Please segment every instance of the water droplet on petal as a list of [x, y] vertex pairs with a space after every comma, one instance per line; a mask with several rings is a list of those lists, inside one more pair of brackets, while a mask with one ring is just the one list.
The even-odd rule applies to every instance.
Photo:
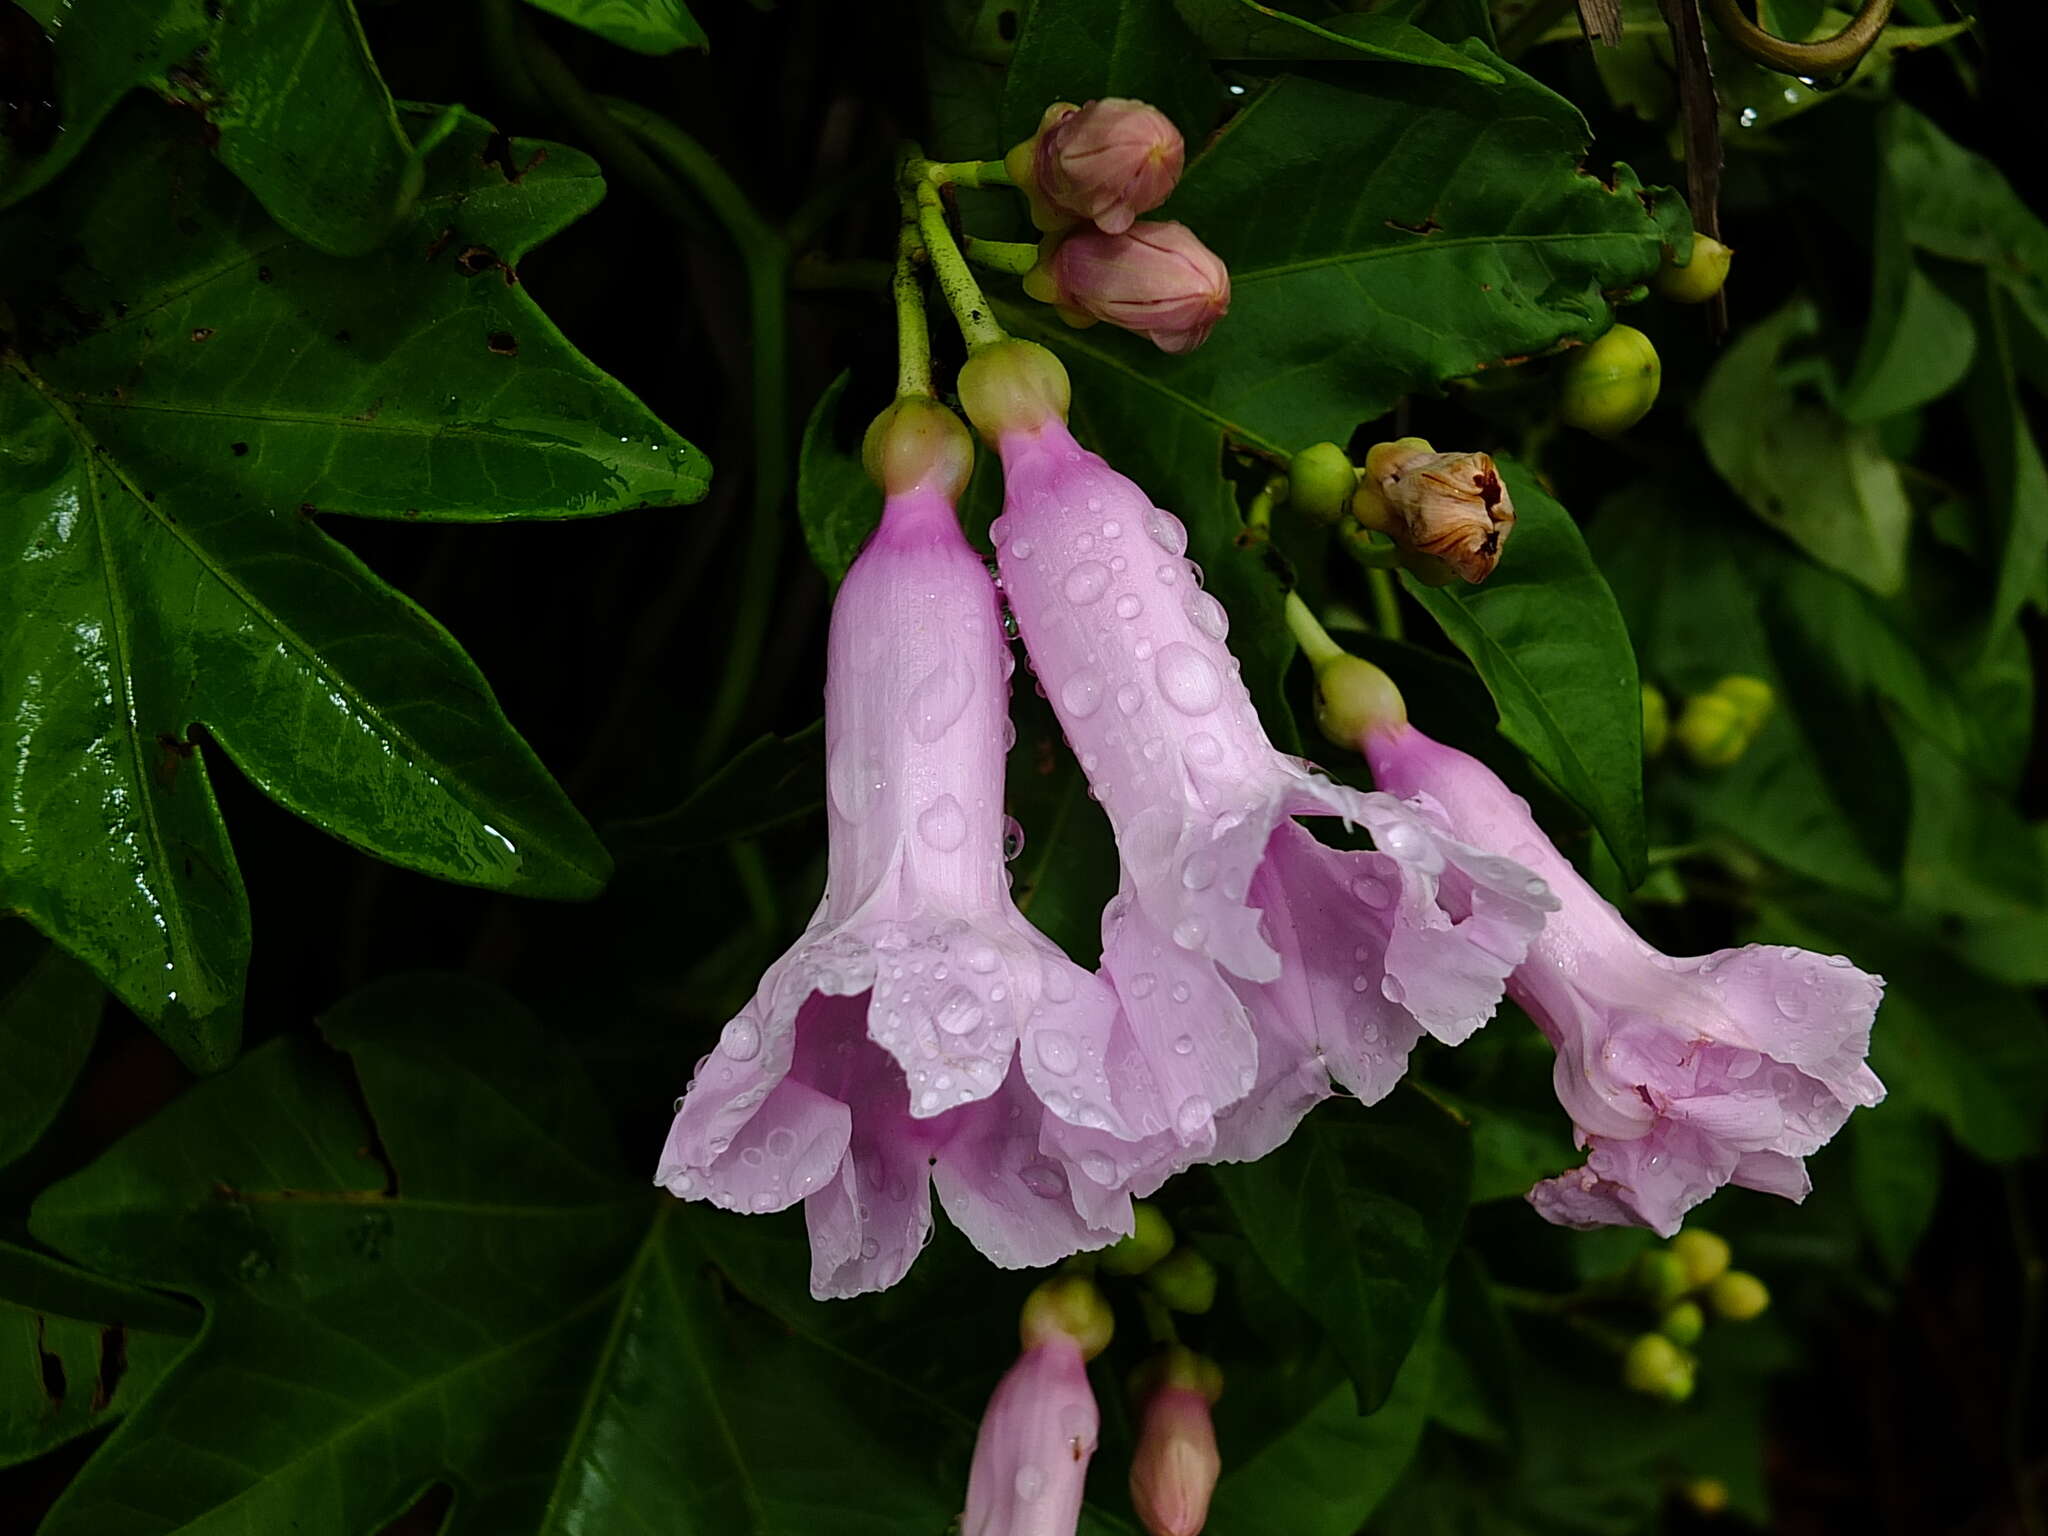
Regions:
[[1385, 906], [1391, 897], [1391, 892], [1387, 884], [1376, 876], [1364, 875], [1351, 882], [1350, 890], [1357, 899], [1366, 905], [1377, 909]]
[[758, 1055], [762, 1044], [760, 1030], [750, 1019], [736, 1018], [727, 1024], [721, 1034], [720, 1049], [725, 1055], [736, 1061], [748, 1061]]
[[946, 993], [934, 1010], [934, 1020], [940, 1030], [955, 1036], [964, 1035], [973, 1031], [983, 1023], [986, 1013], [975, 995], [964, 987], [955, 986]]
[[1404, 984], [1396, 977], [1389, 975], [1382, 980], [1381, 987], [1382, 994], [1387, 1000], [1396, 1004], [1400, 1004], [1405, 1001], [1406, 991]]
[[1118, 709], [1126, 717], [1134, 716], [1142, 708], [1144, 700], [1143, 690], [1134, 683], [1124, 683], [1118, 689], [1115, 696]]
[[1183, 1102], [1176, 1113], [1175, 1122], [1177, 1131], [1183, 1140], [1192, 1140], [1198, 1137], [1213, 1120], [1213, 1109], [1209, 1099], [1195, 1094]]
[[1082, 1170], [1095, 1182], [1106, 1186], [1114, 1183], [1117, 1176], [1114, 1160], [1102, 1151], [1091, 1151], [1082, 1154], [1079, 1160]]
[[828, 791], [833, 808], [849, 823], [860, 824], [870, 814], [886, 780], [879, 757], [872, 752], [861, 751], [851, 741], [840, 743], [831, 753], [828, 760]]
[[1012, 861], [1020, 855], [1025, 846], [1025, 835], [1020, 823], [1015, 818], [1006, 815], [1003, 822], [1002, 854], [1005, 861]]
[[1187, 545], [1187, 534], [1183, 524], [1162, 509], [1154, 508], [1147, 512], [1145, 519], [1146, 532], [1154, 542], [1174, 556], [1184, 555]]
[[1175, 641], [1160, 651], [1156, 667], [1158, 684], [1167, 701], [1184, 714], [1198, 716], [1213, 711], [1222, 700], [1222, 680], [1214, 665], [1190, 644]]
[[975, 690], [974, 670], [956, 657], [950, 657], [937, 666], [913, 689], [908, 702], [909, 729], [913, 737], [921, 743], [935, 742], [960, 718]]
[[743, 1149], [740, 1155], [742, 1163], [750, 1167], [759, 1167], [765, 1162], [765, 1152], [760, 1148], [751, 1146]]
[[1019, 1177], [1032, 1194], [1041, 1198], [1054, 1199], [1066, 1194], [1070, 1185], [1065, 1171], [1058, 1163], [1042, 1156], [1025, 1163], [1019, 1170]]
[[1061, 704], [1066, 712], [1076, 718], [1088, 718], [1099, 708], [1103, 693], [1103, 683], [1100, 675], [1091, 669], [1084, 669], [1071, 675], [1061, 687]]
[[1195, 1043], [1190, 1035], [1184, 1034], [1179, 1036], [1174, 1040], [1172, 1048], [1176, 1054], [1184, 1057], [1194, 1053]]
[[1206, 925], [1202, 919], [1196, 916], [1191, 915], [1181, 919], [1171, 932], [1175, 943], [1184, 949], [1193, 950], [1199, 947], [1206, 936]]
[[1132, 996], [1141, 1000], [1150, 996], [1156, 988], [1157, 978], [1152, 972], [1139, 972], [1131, 980], [1127, 989]]
[[1187, 982], [1177, 981], [1171, 986], [1170, 995], [1173, 1001], [1177, 1003], [1186, 1003], [1191, 995], [1191, 990]]
[[1207, 732], [1196, 732], [1188, 737], [1184, 745], [1184, 751], [1188, 760], [1197, 766], [1210, 767], [1220, 762], [1224, 754], [1222, 745], [1215, 737]]
[[1523, 885], [1524, 894], [1533, 899], [1542, 899], [1550, 895], [1550, 888], [1547, 882], [1541, 878], [1532, 876]]
[[1034, 1048], [1041, 1065], [1057, 1076], [1071, 1076], [1079, 1062], [1072, 1037], [1062, 1030], [1048, 1029], [1035, 1032]]
[[966, 817], [956, 798], [950, 794], [942, 794], [919, 814], [917, 825], [920, 837], [935, 850], [949, 852], [959, 848], [965, 839], [967, 830]]
[[777, 1198], [774, 1194], [767, 1192], [761, 1192], [754, 1196], [751, 1203], [754, 1211], [758, 1213], [767, 1213], [776, 1208]]
[[1121, 524], [1114, 520], [1107, 520], [1102, 525], [1102, 535], [1107, 539], [1114, 539], [1121, 536]]
[[1102, 596], [1110, 584], [1111, 574], [1102, 561], [1086, 560], [1074, 565], [1065, 579], [1063, 589], [1068, 600], [1077, 605], [1092, 604]]
[[787, 1158], [794, 1149], [796, 1141], [796, 1134], [787, 1127], [778, 1127], [770, 1132], [765, 1141], [768, 1154], [778, 1159]]
[[1228, 632], [1228, 615], [1218, 600], [1208, 593], [1197, 588], [1190, 588], [1183, 599], [1184, 612], [1195, 627], [1212, 640], [1223, 641]]
[[1034, 551], [1035, 546], [1028, 540], [1020, 538], [1010, 543], [1007, 549], [1007, 554], [1020, 561], [1029, 559]]
[[1114, 609], [1120, 618], [1132, 620], [1138, 617], [1143, 609], [1142, 601], [1135, 594], [1125, 593], [1118, 597]]
[[1219, 863], [1215, 854], [1207, 850], [1197, 850], [1189, 855], [1183, 864], [1181, 873], [1182, 883], [1188, 890], [1195, 891], [1205, 889], [1213, 883], [1218, 872]]
[[1071, 999], [1075, 992], [1073, 980], [1064, 961], [1047, 960], [1043, 975], [1043, 994], [1052, 1002], [1063, 1003]]

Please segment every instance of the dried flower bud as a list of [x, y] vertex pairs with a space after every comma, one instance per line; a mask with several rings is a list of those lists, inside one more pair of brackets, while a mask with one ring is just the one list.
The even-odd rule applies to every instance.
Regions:
[[1483, 453], [1440, 454], [1418, 437], [1375, 446], [1367, 456], [1364, 476], [1352, 501], [1352, 514], [1363, 524], [1388, 534], [1405, 552], [1439, 558], [1467, 582], [1480, 583], [1494, 570], [1515, 519], [1513, 504], [1490, 456]]
[[1070, 322], [1083, 326], [1101, 320], [1146, 336], [1165, 353], [1185, 353], [1200, 345], [1230, 306], [1230, 281], [1227, 266], [1182, 224], [1142, 222], [1115, 236], [1084, 227], [1061, 239], [1026, 282], [1027, 292], [1056, 304]]
[[[1128, 230], [1136, 218], [1165, 202], [1178, 180], [1185, 162], [1183, 137], [1167, 116], [1145, 102], [1124, 98], [1105, 98], [1076, 109], [1061, 103], [1048, 116], [1034, 142], [1031, 160], [1035, 219], [1042, 204], [1062, 224], [1087, 220], [1107, 234]], [[1061, 227], [1041, 222], [1040, 228]]]

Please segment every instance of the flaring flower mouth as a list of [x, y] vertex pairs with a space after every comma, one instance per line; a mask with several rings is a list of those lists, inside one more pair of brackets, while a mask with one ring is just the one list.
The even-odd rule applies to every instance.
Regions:
[[[1260, 1156], [1337, 1080], [1373, 1099], [1390, 1089], [1422, 1031], [1460, 1040], [1492, 1014], [1505, 978], [1553, 902], [1540, 879], [1514, 863], [1458, 842], [1428, 806], [1347, 788], [1275, 750], [1263, 732], [1226, 641], [1229, 619], [1186, 558], [1186, 530], [1051, 418], [1000, 436], [1007, 486], [1004, 515], [992, 529], [1009, 602], [1040, 680], [1115, 832], [1123, 872], [1118, 895], [1103, 914], [1103, 969], [1122, 1006], [1092, 1041], [1057, 1040], [1044, 1052], [1037, 1029], [1025, 1026], [1020, 1058], [1033, 1086], [1064, 1123], [1047, 1129], [1099, 1187], [1143, 1194], [1187, 1161]], [[1329, 815], [1369, 828], [1380, 851], [1348, 854], [1316, 843], [1293, 819]], [[1448, 911], [1444, 891], [1465, 892], [1466, 910]], [[1082, 1090], [1085, 1114], [1055, 1095]]]
[[802, 1200], [810, 1223], [817, 1295], [848, 1295], [889, 1285], [902, 1275], [930, 1230], [928, 1186], [935, 1181], [950, 1216], [995, 1263], [1040, 1265], [1113, 1240], [1131, 1228], [1128, 1199], [1094, 1200], [1084, 1221], [1069, 1193], [1075, 1175], [1040, 1143], [1045, 1111], [1016, 1061], [1024, 1022], [1080, 1040], [1104, 1035], [1117, 1006], [1110, 989], [1036, 932], [1011, 903], [1003, 859], [1002, 778], [1009, 659], [987, 570], [960, 536], [948, 495], [923, 484], [888, 501], [882, 526], [847, 576], [834, 607], [827, 676], [828, 889], [807, 931], [767, 972], [748, 1007], [727, 1026], [680, 1103], [656, 1180], [676, 1194], [744, 1211], [773, 1212]]
[[1830, 1140], [1854, 1108], [1879, 1103], [1885, 1091], [1865, 1060], [1884, 983], [1847, 960], [1783, 946], [1750, 945], [1692, 958], [1667, 957], [1653, 948], [1550, 846], [1522, 801], [1480, 763], [1405, 726], [1372, 735], [1363, 746], [1383, 787], [1434, 797], [1461, 838], [1510, 851], [1547, 881], [1562, 903], [1510, 977], [1508, 993], [1530, 1015], [1557, 1051], [1554, 1086], [1588, 1154], [1584, 1166], [1537, 1185], [1528, 1198], [1545, 1219], [1571, 1226], [1641, 1224], [1669, 1236], [1693, 1206], [1730, 1182], [1799, 1201], [1810, 1187], [1802, 1159]]

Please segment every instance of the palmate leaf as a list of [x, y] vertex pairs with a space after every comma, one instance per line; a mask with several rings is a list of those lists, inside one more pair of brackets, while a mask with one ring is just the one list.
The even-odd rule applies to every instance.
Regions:
[[[495, 994], [456, 979], [411, 978], [358, 994], [325, 1021], [325, 1035], [352, 1060], [369, 1111], [359, 1110], [341, 1057], [305, 1041], [276, 1041], [205, 1084], [38, 1201], [31, 1224], [38, 1237], [100, 1269], [196, 1295], [209, 1314], [201, 1339], [87, 1465], [43, 1527], [43, 1536], [126, 1536], [294, 1530], [304, 1536], [368, 1536], [435, 1482], [456, 1492], [444, 1536], [604, 1531], [662, 1536], [787, 1536], [825, 1530], [868, 1536], [943, 1530], [958, 1509], [976, 1412], [1015, 1341], [1014, 1312], [1029, 1279], [973, 1267], [940, 1274], [942, 1242], [898, 1292], [851, 1303], [811, 1303], [801, 1218], [751, 1218], [682, 1205], [652, 1191], [620, 1155], [603, 1109], [562, 1047]], [[1125, 1533], [1121, 1520], [1097, 1514], [1091, 1531]]]
[[47, 184], [75, 158], [124, 95], [140, 86], [158, 90], [201, 115], [217, 136], [219, 158], [249, 185], [281, 226], [324, 251], [364, 252], [389, 235], [419, 189], [419, 155], [369, 54], [352, 0], [100, 0], [80, 7], [66, 0], [27, 0], [25, 8], [51, 37], [63, 130], [44, 149], [0, 139], [0, 209]]
[[602, 847], [500, 713], [487, 684], [446, 631], [318, 528], [314, 513], [456, 520], [575, 516], [695, 500], [706, 483], [703, 458], [567, 344], [515, 280], [519, 257], [602, 195], [595, 167], [575, 152], [520, 144], [487, 163], [488, 125], [468, 118], [435, 156], [428, 188], [390, 247], [356, 262], [324, 257], [280, 230], [165, 110], [137, 104], [104, 129], [91, 166], [0, 227], [0, 293], [13, 333], [0, 367], [0, 689], [7, 742], [0, 791], [11, 820], [0, 850], [0, 897], [84, 961], [197, 1068], [212, 1069], [233, 1055], [249, 934], [246, 902], [209, 782], [214, 742], [269, 796], [362, 849], [443, 878], [538, 895], [589, 896], [609, 870]]

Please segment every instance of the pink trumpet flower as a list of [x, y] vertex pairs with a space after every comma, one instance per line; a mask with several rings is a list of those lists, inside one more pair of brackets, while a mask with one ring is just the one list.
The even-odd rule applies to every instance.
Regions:
[[1689, 959], [1667, 956], [1643, 941], [1550, 844], [1521, 800], [1481, 763], [1426, 736], [1395, 713], [1383, 713], [1357, 738], [1382, 789], [1439, 806], [1458, 837], [1505, 853], [1543, 878], [1562, 903], [1508, 979], [1508, 994], [1530, 1015], [1557, 1051], [1554, 1085], [1588, 1155], [1584, 1166], [1534, 1186], [1527, 1198], [1544, 1218], [1564, 1226], [1641, 1225], [1669, 1237], [1691, 1208], [1728, 1183], [1802, 1200], [1811, 1185], [1802, 1159], [1828, 1142], [1854, 1108], [1879, 1103], [1885, 1090], [1865, 1061], [1884, 982], [1848, 961], [1785, 946], [1749, 945]]
[[[1000, 449], [1006, 476], [1005, 514], [992, 529], [1007, 597], [1037, 674], [1114, 829], [1122, 866], [1121, 890], [1104, 913], [1102, 966], [1123, 1007], [1083, 1034], [1068, 1021], [1027, 1023], [1020, 1056], [1028, 1081], [1065, 1125], [1048, 1130], [1087, 1175], [1075, 1188], [1081, 1207], [1147, 1193], [1187, 1161], [1256, 1158], [1278, 1144], [1335, 1079], [1369, 1103], [1389, 1092], [1422, 1032], [1456, 1043], [1486, 1020], [1553, 898], [1527, 869], [1461, 844], [1423, 809], [1335, 784], [1268, 742], [1224, 641], [1228, 619], [1186, 558], [1184, 527], [1068, 432], [1065, 373], [1046, 350], [1008, 341], [979, 350], [962, 371], [960, 390], [971, 419]], [[1315, 841], [1292, 818], [1333, 814], [1371, 829], [1378, 852], [1342, 852]]]
[[930, 1233], [929, 1186], [934, 1182], [949, 1216], [994, 1263], [1008, 1267], [1039, 1265], [1110, 1242], [1131, 1229], [1130, 1205], [1091, 1191], [1089, 1217], [1076, 1208], [1068, 1165], [1038, 1145], [1046, 1112], [1017, 1066], [1016, 1039], [1025, 1020], [1084, 1039], [1108, 1034], [1117, 1008], [1111, 990], [1038, 933], [1011, 904], [1003, 856], [1003, 759], [1010, 660], [988, 571], [961, 535], [952, 509], [971, 465], [972, 445], [959, 421], [931, 400], [905, 398], [870, 432], [870, 463], [888, 493], [881, 525], [844, 580], [831, 615], [826, 692], [829, 859], [826, 893], [807, 930], [765, 974], [752, 1001], [729, 1023], [680, 1102], [655, 1180], [678, 1196], [757, 1213], [804, 1202], [811, 1240], [813, 1294], [838, 1298], [890, 1286], [903, 1275]]
[[1057, 217], [1090, 222], [1109, 235], [1129, 230], [1135, 218], [1158, 207], [1171, 194], [1184, 166], [1184, 138], [1166, 115], [1145, 102], [1122, 98], [1104, 98], [1077, 109], [1063, 102], [1048, 110], [1031, 155], [1031, 175], [1037, 192]]
[[1161, 1363], [1159, 1377], [1145, 1398], [1129, 1482], [1133, 1506], [1149, 1536], [1198, 1536], [1205, 1526], [1211, 1501], [1222, 1468], [1210, 1410], [1221, 1372], [1182, 1346], [1173, 1346]]

